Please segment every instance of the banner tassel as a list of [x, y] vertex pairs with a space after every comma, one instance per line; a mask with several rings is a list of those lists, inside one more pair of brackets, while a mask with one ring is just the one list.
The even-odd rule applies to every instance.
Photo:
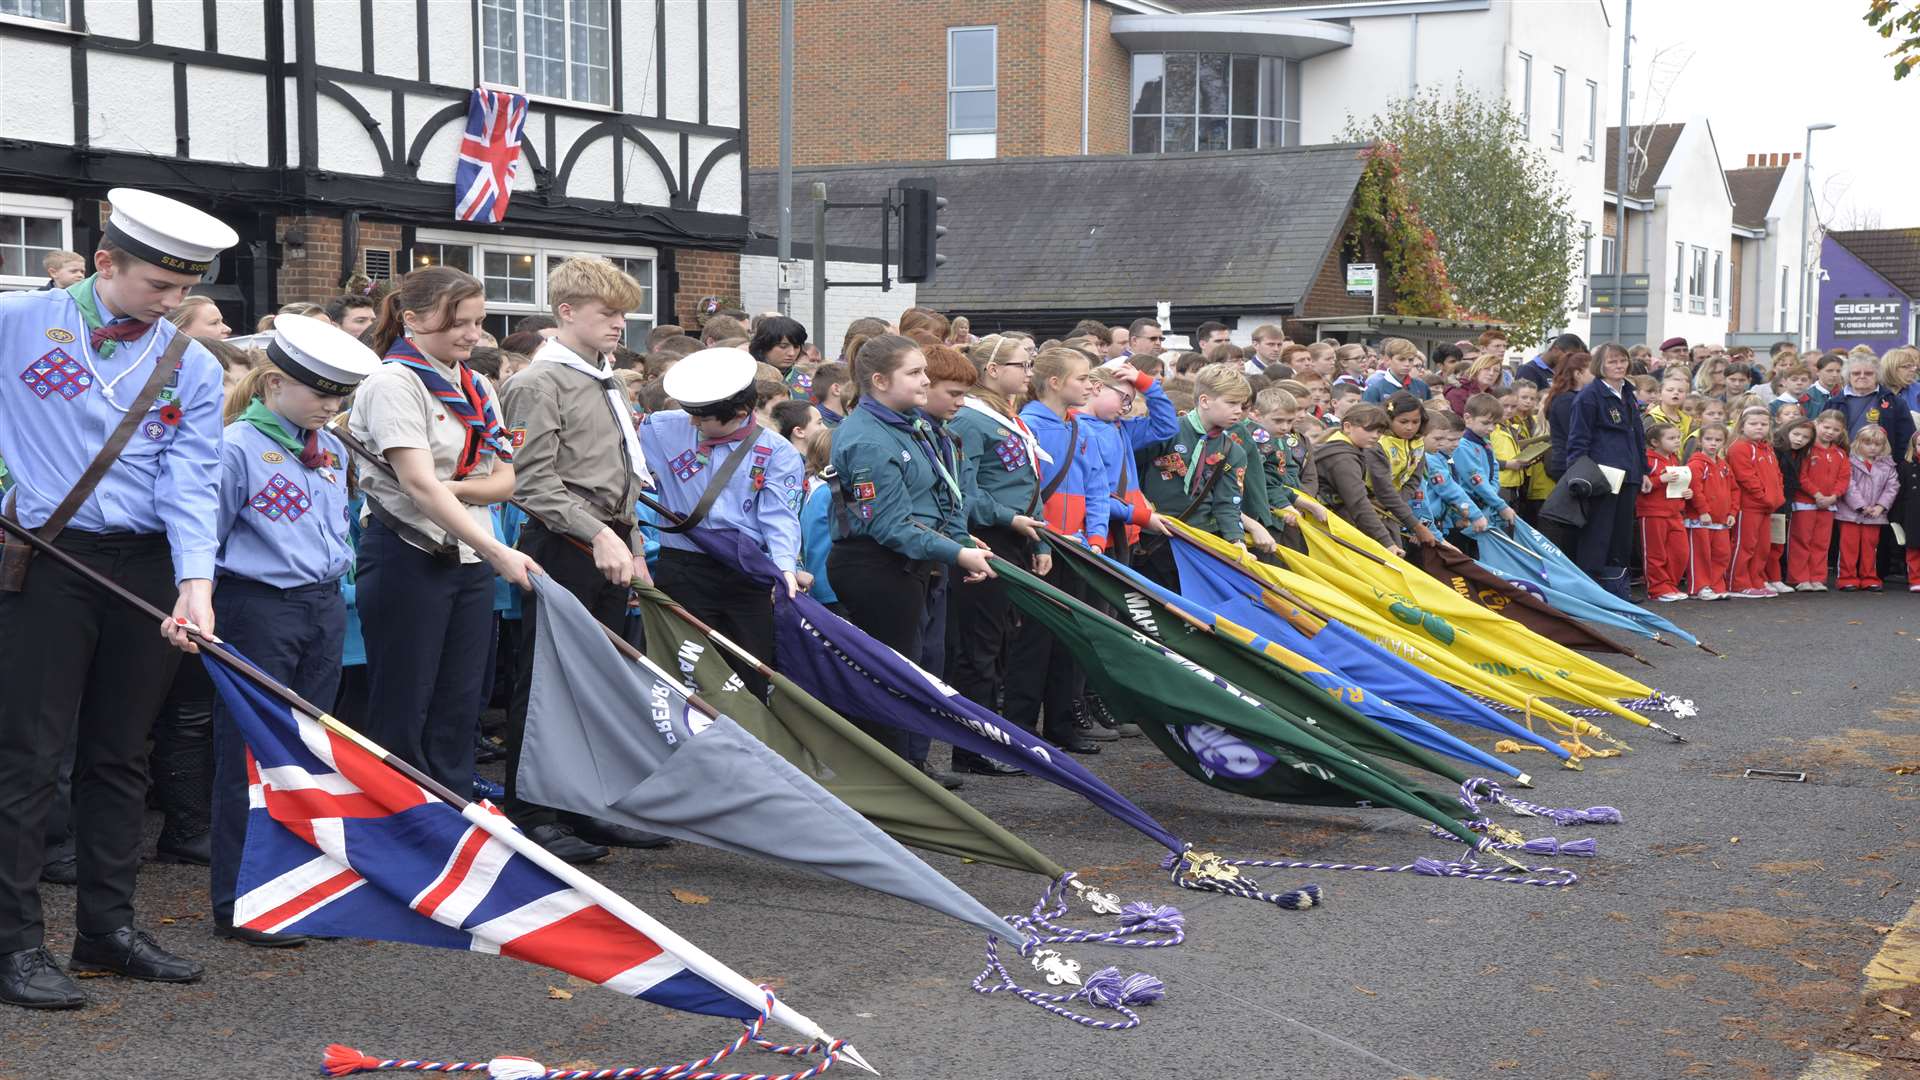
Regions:
[[[1135, 948], [1163, 948], [1180, 944], [1184, 939], [1185, 917], [1179, 908], [1136, 901], [1122, 905], [1111, 895], [1090, 890], [1070, 871], [1051, 883], [1028, 916], [1008, 916], [1008, 924], [1030, 934], [1018, 951], [1052, 986], [1072, 985], [1077, 988], [1065, 994], [1049, 994], [1019, 986], [999, 957], [999, 937], [988, 935], [986, 946], [987, 967], [971, 982], [977, 994], [1008, 992], [1059, 1017], [1099, 1030], [1126, 1030], [1138, 1026], [1142, 1019], [1130, 1006], [1153, 1004], [1165, 998], [1166, 987], [1160, 979], [1138, 972], [1123, 978], [1117, 968], [1108, 966], [1081, 980], [1079, 963], [1044, 945], [1093, 943]], [[1107, 931], [1090, 931], [1059, 925], [1056, 921], [1067, 914], [1066, 890], [1071, 884], [1098, 913], [1117, 915], [1122, 927]], [[1067, 1006], [1080, 1001], [1120, 1013], [1125, 1019], [1112, 1022], [1075, 1011]], [[1049, 931], [1044, 937], [1031, 932], [1033, 928]]]

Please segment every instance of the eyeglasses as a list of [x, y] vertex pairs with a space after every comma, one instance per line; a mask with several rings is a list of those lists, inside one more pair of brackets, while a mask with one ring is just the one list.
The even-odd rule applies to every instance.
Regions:
[[1153, 342], [1159, 342], [1163, 340], [1164, 335], [1142, 335], [1142, 340]]
[[997, 366], [1005, 368], [1018, 368], [1031, 369], [1034, 365], [1032, 360], [1026, 361], [995, 362]]

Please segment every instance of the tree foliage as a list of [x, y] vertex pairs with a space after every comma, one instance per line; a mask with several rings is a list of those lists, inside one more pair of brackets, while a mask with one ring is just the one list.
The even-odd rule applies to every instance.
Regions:
[[1392, 148], [1412, 201], [1435, 237], [1457, 305], [1468, 313], [1509, 323], [1514, 345], [1538, 343], [1546, 329], [1565, 325], [1581, 245], [1569, 199], [1544, 155], [1529, 144], [1519, 117], [1502, 101], [1486, 99], [1457, 83], [1450, 92], [1432, 90], [1394, 102], [1384, 113], [1363, 121], [1349, 120], [1346, 137]]
[[1368, 162], [1355, 194], [1354, 234], [1374, 242], [1381, 248], [1396, 298], [1393, 310], [1400, 315], [1435, 318], [1451, 318], [1457, 315], [1444, 260], [1439, 253], [1436, 235], [1425, 223], [1407, 188], [1401, 171], [1399, 150], [1389, 144], [1376, 144], [1361, 152]]
[[1903, 11], [1898, 0], [1871, 0], [1863, 20], [1883, 38], [1896, 43], [1886, 56], [1895, 61], [1893, 69], [1895, 81], [1904, 78], [1920, 63], [1920, 5], [1910, 6]]

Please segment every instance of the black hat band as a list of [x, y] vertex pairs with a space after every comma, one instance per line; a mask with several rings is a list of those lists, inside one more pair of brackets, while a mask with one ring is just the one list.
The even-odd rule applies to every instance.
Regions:
[[344, 383], [322, 376], [301, 363], [275, 340], [269, 340], [265, 350], [273, 363], [282, 371], [308, 387], [327, 395], [344, 396], [354, 391], [357, 383]]
[[116, 247], [135, 257], [168, 270], [199, 275], [205, 273], [212, 265], [211, 261], [193, 261], [164, 251], [132, 236], [109, 219], [105, 229], [105, 235]]

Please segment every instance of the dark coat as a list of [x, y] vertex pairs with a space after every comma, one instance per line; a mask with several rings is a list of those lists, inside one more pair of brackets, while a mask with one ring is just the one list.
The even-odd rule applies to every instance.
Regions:
[[1623, 490], [1635, 489], [1646, 472], [1646, 443], [1640, 407], [1631, 383], [1623, 383], [1617, 396], [1602, 380], [1596, 379], [1574, 395], [1566, 444], [1566, 456], [1570, 461], [1589, 455], [1596, 463], [1624, 470], [1626, 474]]
[[[1586, 526], [1589, 517], [1588, 502], [1593, 496], [1611, 493], [1611, 488], [1598, 463], [1587, 455], [1574, 460], [1566, 469], [1553, 491], [1541, 506], [1539, 515], [1544, 519], [1576, 529]], [[1632, 490], [1623, 484], [1622, 493], [1637, 489], [1638, 480]]]

